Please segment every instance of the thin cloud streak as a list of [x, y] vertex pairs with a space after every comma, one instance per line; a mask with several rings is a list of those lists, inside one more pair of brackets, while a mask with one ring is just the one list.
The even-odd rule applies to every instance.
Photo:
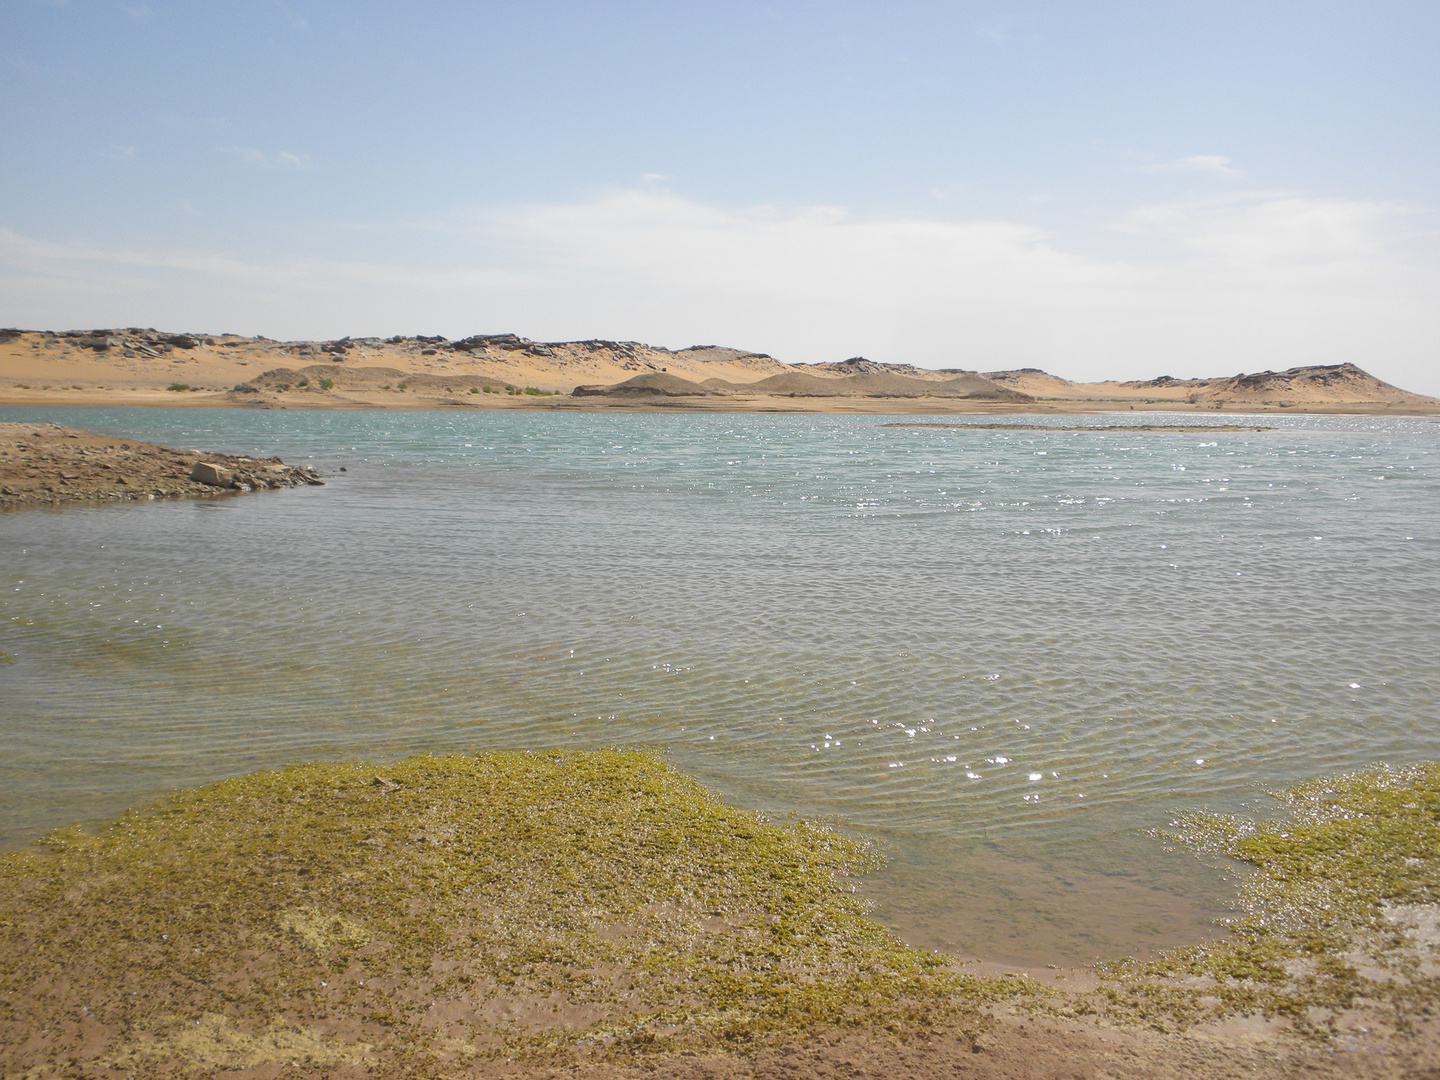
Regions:
[[216, 152], [231, 156], [247, 165], [266, 170], [287, 169], [295, 169], [309, 171], [314, 169], [308, 154], [299, 155], [286, 151], [267, 152], [248, 147], [225, 146], [216, 148]]
[[1205, 173], [1224, 179], [1235, 179], [1244, 176], [1243, 171], [1233, 166], [1229, 157], [1218, 155], [1192, 155], [1169, 161], [1149, 164], [1141, 167], [1141, 171], [1152, 173]]

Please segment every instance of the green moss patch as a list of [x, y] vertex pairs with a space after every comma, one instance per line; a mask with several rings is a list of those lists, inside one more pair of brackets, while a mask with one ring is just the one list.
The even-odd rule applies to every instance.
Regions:
[[1286, 1020], [1300, 1033], [1323, 1038], [1350, 1023], [1380, 1023], [1404, 1033], [1440, 1008], [1440, 801], [1440, 764], [1429, 763], [1405, 768], [1386, 768], [1312, 781], [1273, 793], [1289, 812], [1289, 819], [1262, 822], [1205, 813], [1182, 814], [1162, 836], [1203, 854], [1237, 860], [1255, 869], [1242, 886], [1236, 918], [1226, 920], [1230, 934], [1218, 943], [1174, 952], [1156, 963], [1123, 963], [1104, 970], [1107, 980], [1098, 993], [1082, 999], [1072, 1009], [1177, 1028], [1245, 1013]]
[[382, 769], [355, 763], [306, 765], [186, 790], [90, 833], [71, 828], [49, 835], [38, 850], [6, 855], [0, 868], [0, 1063], [88, 1060], [126, 1068], [239, 1067], [265, 1059], [299, 1071], [344, 1060], [408, 1071], [466, 1055], [591, 1045], [615, 1054], [694, 1046], [745, 1047], [840, 1028], [901, 1035], [968, 1029], [977, 1022], [975, 1004], [1018, 987], [959, 975], [936, 956], [907, 947], [868, 916], [847, 880], [872, 865], [867, 848], [824, 827], [774, 821], [727, 806], [650, 753], [601, 751], [412, 758]]

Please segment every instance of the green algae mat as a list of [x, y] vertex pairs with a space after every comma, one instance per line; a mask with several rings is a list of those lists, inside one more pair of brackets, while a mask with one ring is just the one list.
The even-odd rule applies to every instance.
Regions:
[[729, 808], [653, 754], [610, 750], [412, 758], [380, 769], [355, 763], [296, 766], [181, 792], [90, 832], [70, 828], [47, 836], [37, 848], [0, 857], [0, 1075], [192, 1076], [246, 1069], [256, 1076], [440, 1076], [489, 1055], [636, 1060], [664, 1051], [736, 1051], [838, 1032], [902, 1039], [977, 1031], [982, 1004], [1010, 997], [1021, 1009], [1173, 1030], [1241, 1014], [1280, 1017], [1294, 1033], [1320, 1038], [1375, 1019], [1402, 1038], [1440, 1011], [1440, 764], [1384, 769], [1313, 781], [1276, 793], [1289, 817], [1266, 823], [1194, 812], [1176, 817], [1166, 838], [1250, 866], [1228, 934], [1212, 945], [1103, 969], [1098, 990], [1061, 996], [1024, 979], [986, 980], [957, 974], [941, 957], [907, 947], [867, 915], [850, 882], [875, 864], [866, 846], [826, 828]]
[[354, 763], [306, 765], [185, 790], [96, 830], [63, 829], [0, 864], [0, 1072], [43, 1062], [144, 1074], [247, 1068], [308, 1070], [351, 1066], [418, 1074], [476, 1054], [539, 1054], [585, 1046], [615, 1056], [689, 1047], [749, 1047], [837, 1028], [900, 1035], [973, 1030], [979, 1002], [1014, 990], [1006, 984], [961, 976], [936, 956], [907, 947], [867, 916], [848, 881], [872, 864], [866, 847], [823, 827], [773, 821], [725, 805], [655, 756], [635, 751], [417, 757], [379, 769]]

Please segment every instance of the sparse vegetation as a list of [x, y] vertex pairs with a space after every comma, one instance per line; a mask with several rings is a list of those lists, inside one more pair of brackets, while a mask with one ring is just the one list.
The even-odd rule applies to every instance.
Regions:
[[181, 382], [172, 382], [165, 388], [169, 391], [176, 392], [181, 392], [188, 391], [190, 388], [189, 384]]
[[1440, 901], [1440, 763], [1397, 769], [1386, 768], [1312, 781], [1274, 793], [1291, 814], [1288, 820], [1258, 822], [1207, 813], [1181, 814], [1161, 836], [1204, 854], [1237, 860], [1256, 868], [1242, 886], [1237, 917], [1227, 920], [1230, 935], [1210, 945], [1175, 952], [1154, 963], [1124, 962], [1102, 970], [1108, 982], [1071, 1011], [1104, 1013], [1157, 1026], [1182, 1028], [1199, 1021], [1252, 1012], [1287, 1020], [1302, 1034], [1323, 1038], [1333, 1032], [1344, 1011], [1363, 1007], [1379, 1012], [1395, 1030], [1408, 1031], [1415, 1020], [1440, 1008], [1440, 978], [1430, 972], [1431, 947], [1418, 942], [1407, 926]]
[[334, 382], [333, 379], [326, 377], [321, 377], [319, 380], [319, 384], [322, 390], [328, 392], [332, 390], [334, 386]]
[[297, 388], [303, 388], [308, 386], [309, 382], [308, 377], [301, 377], [296, 384]]

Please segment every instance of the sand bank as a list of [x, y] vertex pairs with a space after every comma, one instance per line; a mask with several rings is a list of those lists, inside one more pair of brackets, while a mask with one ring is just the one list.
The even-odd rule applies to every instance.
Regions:
[[948, 423], [907, 422], [880, 425], [884, 427], [907, 428], [936, 428], [966, 430], [1031, 431], [1068, 432], [1174, 432], [1197, 433], [1226, 432], [1259, 432], [1276, 430], [1271, 427], [1247, 425], [1219, 424], [1214, 425], [1144, 424], [1110, 425], [1051, 425], [1008, 423]]

